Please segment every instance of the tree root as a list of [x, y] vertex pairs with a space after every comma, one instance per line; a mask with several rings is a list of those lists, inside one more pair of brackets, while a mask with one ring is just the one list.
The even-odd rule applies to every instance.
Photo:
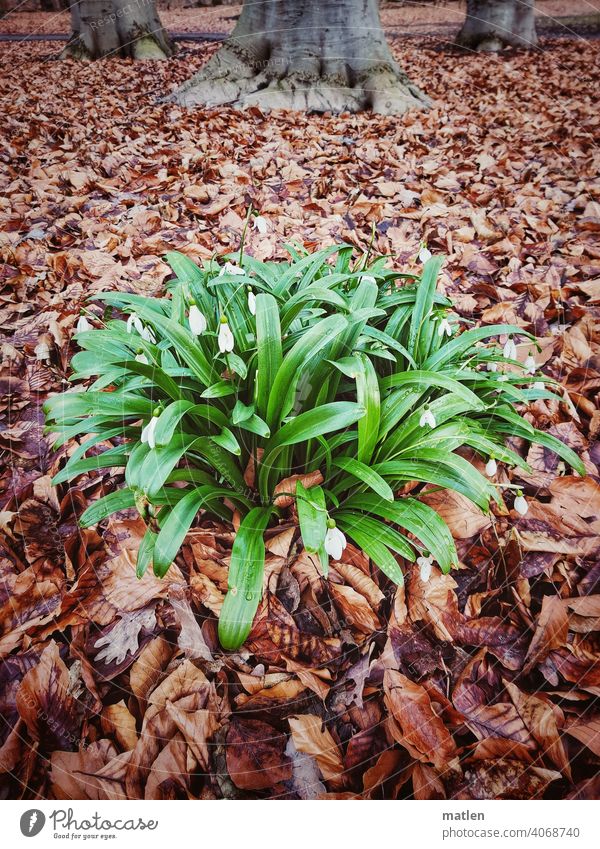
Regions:
[[72, 35], [67, 43], [56, 58], [60, 60], [73, 59], [80, 61], [92, 61], [93, 57], [79, 34], [76, 33]]
[[69, 40], [58, 56], [58, 60], [71, 59], [88, 61], [111, 56], [132, 58], [136, 60], [149, 61], [166, 60], [175, 53], [175, 46], [164, 30], [156, 31], [149, 31], [143, 27], [136, 25], [133, 29], [118, 39], [119, 47], [105, 48], [98, 44], [92, 50], [86, 43], [86, 39], [82, 33], [73, 33]]
[[431, 105], [430, 100], [405, 75], [386, 64], [375, 65], [355, 76], [346, 66], [343, 71], [318, 75], [304, 70], [285, 69], [283, 73], [275, 73], [269, 68], [261, 69], [258, 63], [241, 56], [238, 46], [226, 43], [205, 68], [179, 88], [167, 99], [187, 107], [201, 105], [214, 107], [226, 105], [244, 109], [255, 106], [265, 111], [280, 109], [324, 113], [356, 112], [367, 109], [380, 114], [401, 114], [410, 109], [426, 109]]

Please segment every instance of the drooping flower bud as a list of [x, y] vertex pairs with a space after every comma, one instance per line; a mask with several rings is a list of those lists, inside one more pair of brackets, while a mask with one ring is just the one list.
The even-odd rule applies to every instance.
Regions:
[[221, 353], [232, 352], [234, 345], [234, 337], [225, 316], [222, 316], [219, 327], [218, 338], [218, 345]]

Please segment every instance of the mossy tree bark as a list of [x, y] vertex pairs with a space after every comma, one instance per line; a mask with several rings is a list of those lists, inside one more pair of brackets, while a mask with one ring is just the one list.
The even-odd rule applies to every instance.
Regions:
[[483, 52], [498, 52], [506, 46], [532, 48], [537, 44], [535, 21], [535, 0], [467, 0], [467, 13], [465, 22], [456, 40], [459, 45]]
[[429, 100], [410, 80], [393, 58], [380, 24], [377, 0], [246, 0], [233, 33], [202, 70], [174, 93], [172, 99], [186, 106], [201, 105], [217, 106], [225, 104], [242, 107], [256, 105], [265, 110], [277, 108], [322, 112], [358, 111], [366, 109], [385, 114], [398, 114], [412, 108], [427, 108]]
[[162, 26], [157, 13], [155, 0], [73, 0], [70, 7], [72, 32], [71, 37], [61, 54], [61, 58], [97, 59], [109, 56], [130, 57], [136, 59], [166, 59], [174, 53], [173, 43]]

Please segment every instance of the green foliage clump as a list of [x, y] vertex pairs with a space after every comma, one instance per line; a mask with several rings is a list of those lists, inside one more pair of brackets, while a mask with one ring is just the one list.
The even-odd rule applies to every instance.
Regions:
[[[80, 516], [83, 527], [93, 525], [116, 511], [136, 507], [148, 524], [136, 562], [139, 577], [150, 567], [164, 577], [200, 509], [229, 521], [235, 508], [243, 517], [232, 550], [228, 590], [218, 628], [223, 647], [236, 649], [248, 635], [262, 592], [265, 530], [279, 519], [275, 487], [288, 477], [321, 471], [324, 483], [306, 488], [299, 479], [292, 486], [304, 548], [318, 555], [325, 575], [330, 556], [338, 557], [348, 537], [394, 582], [403, 582], [398, 559], [434, 561], [447, 573], [458, 561], [451, 533], [438, 513], [417, 498], [419, 486], [407, 496], [395, 495], [407, 482], [457, 491], [487, 512], [499, 488], [456, 451], [467, 446], [485, 458], [494, 473], [497, 461], [528, 469], [522, 458], [505, 444], [514, 435], [552, 449], [583, 475], [581, 460], [561, 442], [533, 428], [514, 408], [540, 398], [555, 398], [544, 380], [516, 361], [513, 336], [534, 338], [518, 327], [502, 324], [463, 330], [449, 316], [450, 302], [435, 290], [441, 258], [428, 259], [419, 278], [387, 269], [385, 259], [352, 261], [352, 247], [336, 246], [311, 255], [292, 254], [289, 263], [263, 263], [245, 255], [241, 265], [211, 261], [201, 268], [179, 253], [166, 256], [175, 274], [165, 297], [151, 298], [115, 291], [97, 296], [108, 306], [100, 328], [81, 318], [76, 339], [82, 350], [73, 357], [73, 379], [92, 384], [51, 398], [45, 405], [48, 429], [57, 434], [57, 447], [78, 436], [88, 435], [53, 481], [58, 484], [102, 468], [124, 467], [126, 484], [96, 501]], [[255, 465], [255, 486], [248, 487], [244, 475], [250, 461]], [[85, 456], [92, 448], [112, 440], [115, 445], [93, 456]]]

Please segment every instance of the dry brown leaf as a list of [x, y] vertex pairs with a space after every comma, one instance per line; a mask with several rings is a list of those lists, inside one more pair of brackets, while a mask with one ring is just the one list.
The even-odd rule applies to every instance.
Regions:
[[185, 739], [199, 764], [204, 771], [209, 771], [210, 765], [210, 757], [208, 742], [220, 727], [216, 718], [210, 710], [204, 709], [189, 711], [180, 708], [175, 704], [167, 701], [166, 708], [167, 712]]
[[445, 490], [425, 495], [420, 499], [439, 513], [449, 527], [455, 539], [467, 539], [490, 527], [492, 523], [491, 517], [482, 513], [471, 501], [461, 494], [450, 490]]
[[384, 685], [385, 701], [393, 721], [390, 730], [395, 740], [408, 750], [413, 757], [425, 763], [430, 763], [439, 769], [458, 769], [457, 750], [455, 742], [440, 717], [435, 713], [430, 698], [425, 689], [394, 669], [386, 669], [384, 676]]
[[70, 693], [71, 685], [69, 671], [60, 656], [58, 645], [52, 640], [44, 650], [37, 665], [26, 673], [16, 693], [16, 703], [19, 713], [25, 724], [31, 739], [39, 743], [41, 748], [48, 752], [57, 749], [71, 751], [79, 745], [80, 741], [79, 729], [80, 725], [79, 717], [80, 707]]
[[523, 669], [525, 673], [531, 670], [538, 663], [545, 658], [552, 649], [561, 647], [566, 644], [568, 631], [568, 615], [562, 600], [555, 596], [545, 596], [542, 603], [542, 608], [536, 626], [534, 634], [528, 649]]
[[119, 702], [105, 707], [102, 713], [102, 727], [107, 735], [112, 734], [116, 738], [122, 749], [126, 751], [134, 748], [138, 741], [135, 717], [131, 714], [123, 700]]
[[331, 583], [329, 589], [334, 602], [341, 612], [348, 627], [356, 629], [365, 633], [370, 633], [381, 628], [380, 621], [364, 596], [349, 586]]
[[227, 768], [232, 780], [238, 788], [248, 790], [257, 790], [271, 787], [292, 778], [292, 765], [285, 755], [286, 739], [284, 735], [280, 734], [270, 725], [258, 720], [234, 719], [229, 728], [227, 736]]
[[318, 716], [306, 714], [288, 718], [289, 725], [296, 750], [314, 757], [325, 780], [337, 780], [341, 778], [343, 771], [343, 764], [342, 757], [337, 744], [329, 731]]
[[596, 718], [591, 718], [584, 723], [571, 725], [565, 728], [565, 732], [580, 741], [598, 757], [600, 757], [600, 719]]
[[553, 706], [550, 702], [536, 696], [523, 693], [517, 686], [509, 682], [504, 683], [513, 703], [524, 723], [539, 746], [543, 757], [564, 774], [571, 781], [571, 773], [568, 755], [559, 734], [558, 721], [563, 722], [564, 718], [560, 709]]
[[276, 507], [283, 508], [288, 508], [294, 502], [297, 482], [299, 481], [307, 488], [323, 483], [323, 476], [319, 470], [304, 474], [296, 474], [282, 480], [275, 486], [274, 491], [275, 498], [273, 503]]

